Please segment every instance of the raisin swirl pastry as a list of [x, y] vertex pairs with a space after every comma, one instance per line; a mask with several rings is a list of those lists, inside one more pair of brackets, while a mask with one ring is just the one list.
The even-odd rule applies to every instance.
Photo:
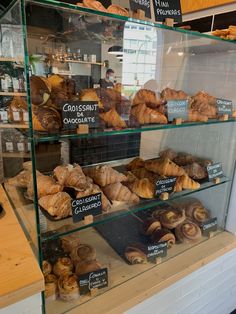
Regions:
[[44, 260], [42, 266], [43, 275], [45, 276], [49, 275], [52, 271], [52, 266], [48, 261]]
[[176, 227], [175, 232], [177, 239], [181, 242], [185, 243], [194, 242], [200, 239], [202, 235], [201, 230], [197, 224], [192, 221], [188, 219]]
[[144, 220], [143, 227], [143, 231], [145, 235], [150, 236], [157, 230], [161, 229], [161, 225], [159, 221], [154, 218], [150, 218], [145, 221]]
[[79, 289], [77, 281], [77, 278], [75, 274], [68, 274], [64, 276], [62, 276], [60, 277], [58, 282], [59, 294], [60, 298], [65, 301], [73, 301], [78, 299], [79, 297]]
[[161, 213], [160, 218], [161, 225], [165, 228], [172, 229], [176, 228], [178, 225], [184, 221], [186, 217], [185, 215], [185, 211], [180, 209], [167, 209]]
[[167, 243], [168, 248], [170, 248], [174, 245], [176, 241], [175, 237], [173, 233], [167, 229], [163, 228], [163, 229], [156, 230], [152, 235], [152, 239], [154, 243], [164, 242], [168, 242]]
[[71, 274], [73, 269], [73, 264], [70, 258], [66, 257], [60, 257], [62, 258], [58, 258], [57, 262], [54, 264], [53, 269], [53, 273], [58, 276], [67, 275], [67, 274]]
[[58, 281], [56, 276], [52, 274], [48, 274], [50, 275], [45, 276], [44, 281], [45, 279], [45, 297], [48, 301], [50, 299], [52, 301], [56, 300], [58, 287], [57, 284]]
[[125, 257], [130, 264], [142, 264], [147, 263], [147, 259], [145, 247], [141, 244], [139, 243], [135, 243], [137, 244], [132, 244], [127, 246], [124, 253]]
[[198, 224], [200, 224], [206, 221], [210, 218], [209, 212], [204, 207], [200, 201], [194, 201], [187, 205], [185, 210], [186, 216], [190, 218], [195, 222]]
[[91, 261], [96, 260], [96, 250], [91, 246], [87, 244], [80, 244], [80, 245], [74, 248], [71, 252], [70, 256], [74, 264], [76, 264], [82, 261]]

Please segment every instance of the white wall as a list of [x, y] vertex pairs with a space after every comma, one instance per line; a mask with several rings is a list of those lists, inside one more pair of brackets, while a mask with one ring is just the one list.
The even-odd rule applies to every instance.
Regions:
[[39, 293], [21, 301], [1, 309], [0, 310], [0, 314], [42, 314], [42, 308], [41, 310], [42, 303], [41, 298], [41, 294]]

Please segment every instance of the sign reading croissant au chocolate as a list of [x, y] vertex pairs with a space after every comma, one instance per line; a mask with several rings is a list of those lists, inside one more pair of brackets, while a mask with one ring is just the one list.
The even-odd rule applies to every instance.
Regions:
[[217, 109], [218, 114], [220, 115], [229, 114], [227, 115], [232, 116], [233, 108], [233, 106], [232, 101], [228, 100], [220, 99], [216, 99]]
[[135, 12], [138, 10], [141, 10], [145, 12], [145, 16], [148, 18], [151, 18], [150, 1], [151, 0], [132, 0], [128, 1], [130, 2], [130, 9]]
[[167, 103], [167, 109], [168, 117], [168, 121], [172, 122], [175, 119], [180, 118], [184, 121], [188, 120], [188, 100], [169, 100]]
[[108, 286], [108, 270], [107, 268], [103, 268], [96, 271], [91, 272], [84, 274], [78, 276], [78, 281], [80, 294], [83, 295], [88, 294], [91, 290], [96, 289], [100, 289]]
[[102, 194], [100, 193], [99, 193], [91, 195], [72, 200], [71, 205], [72, 203], [72, 214], [73, 222], [75, 223], [82, 220], [85, 216], [91, 215], [95, 216], [101, 214], [102, 212]]
[[76, 101], [69, 101], [63, 104], [62, 105], [62, 120], [64, 129], [75, 129], [81, 124], [85, 124], [89, 125], [90, 128], [95, 128], [99, 126], [99, 108], [98, 103], [94, 102], [83, 101], [79, 101], [75, 100]]
[[155, 262], [156, 258], [162, 257], [166, 257], [167, 255], [167, 246], [168, 248], [167, 242], [160, 242], [162, 243], [154, 244], [149, 244], [147, 247], [147, 260], [150, 262]]
[[155, 19], [157, 21], [163, 22], [166, 18], [171, 18], [178, 22], [182, 22], [182, 16], [181, 5], [180, 0], [155, 0], [153, 1], [154, 5]]
[[177, 178], [175, 177], [169, 177], [165, 179], [161, 179], [157, 181], [156, 182], [156, 188], [155, 193], [156, 197], [158, 197], [163, 193], [167, 193], [171, 194], [173, 192], [176, 182]]
[[207, 166], [208, 177], [209, 181], [212, 181], [213, 179], [222, 177], [223, 175], [222, 163], [221, 162], [217, 163], [211, 164]]
[[216, 232], [217, 230], [217, 217], [213, 218], [212, 218], [206, 221], [201, 224], [202, 233], [204, 236], [208, 236], [210, 232]]

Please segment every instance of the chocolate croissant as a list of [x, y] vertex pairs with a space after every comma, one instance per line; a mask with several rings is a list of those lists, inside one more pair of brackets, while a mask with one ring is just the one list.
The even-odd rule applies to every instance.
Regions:
[[72, 301], [77, 300], [79, 297], [79, 289], [76, 275], [72, 274], [66, 274], [68, 275], [61, 276], [59, 279], [58, 283], [59, 293], [60, 299], [71, 302]]
[[54, 174], [60, 184], [67, 187], [71, 187], [76, 189], [77, 190], [84, 190], [87, 186], [87, 182], [86, 177], [82, 170], [82, 168], [78, 165], [74, 166], [72, 165], [62, 165], [64, 166], [59, 166], [54, 169]]
[[155, 231], [152, 235], [152, 239], [154, 243], [164, 242], [168, 242], [167, 243], [168, 248], [170, 248], [175, 244], [176, 240], [174, 234], [170, 231], [167, 229], [163, 228]]
[[161, 224], [164, 228], [173, 229], [175, 228], [181, 223], [185, 220], [186, 216], [185, 217], [185, 212], [184, 210], [176, 209], [166, 209], [168, 210], [163, 210], [163, 211], [160, 215], [160, 220]]
[[142, 264], [147, 263], [147, 257], [145, 248], [142, 244], [138, 243], [134, 243], [136, 244], [131, 244], [127, 246], [124, 253], [125, 257], [130, 264]]
[[53, 273], [57, 276], [59, 277], [64, 275], [68, 275], [72, 273], [73, 269], [73, 264], [70, 258], [66, 257], [60, 257], [62, 258], [58, 258], [57, 262], [54, 264], [53, 269]]
[[131, 192], [127, 187], [123, 185], [119, 182], [116, 183], [112, 184], [110, 184], [103, 188], [103, 190], [108, 199], [113, 202], [115, 201], [124, 202], [128, 204], [135, 204], [139, 202], [139, 198], [136, 194]]
[[156, 110], [152, 109], [148, 107], [144, 104], [140, 104], [136, 106], [133, 106], [131, 110], [131, 114], [134, 115], [134, 116], [141, 125], [150, 124], [167, 124], [168, 122], [168, 121], [165, 115], [161, 113]]
[[181, 176], [185, 174], [184, 169], [183, 169], [174, 163], [174, 162], [167, 158], [161, 159], [163, 158], [158, 158], [160, 159], [153, 160], [149, 160], [145, 162], [145, 168], [148, 170], [163, 176], [172, 176], [177, 177]]
[[39, 205], [45, 210], [52, 216], [56, 219], [60, 219], [65, 218], [72, 215], [71, 199], [70, 195], [65, 192], [60, 192], [53, 195], [49, 195], [41, 197], [39, 200]]
[[87, 244], [80, 244], [72, 250], [70, 256], [72, 260], [75, 265], [80, 262], [83, 261], [92, 261], [96, 259], [96, 250], [91, 246]]
[[62, 124], [60, 113], [54, 108], [50, 106], [51, 107], [44, 105], [46, 106], [38, 107], [33, 106], [32, 111], [32, 113], [33, 127], [35, 131], [57, 131], [61, 128]]
[[190, 242], [194, 242], [200, 239], [202, 235], [201, 232], [201, 230], [197, 224], [192, 221], [188, 219], [187, 219], [176, 227], [175, 232], [177, 239], [181, 242], [186, 242], [186, 243]]

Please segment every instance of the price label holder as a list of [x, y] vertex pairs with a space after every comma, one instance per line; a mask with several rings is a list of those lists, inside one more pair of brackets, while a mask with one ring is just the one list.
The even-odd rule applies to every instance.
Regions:
[[64, 130], [76, 130], [77, 128], [77, 133], [81, 134], [85, 134], [89, 133], [89, 128], [95, 128], [99, 127], [99, 108], [98, 103], [94, 102], [80, 101], [69, 101], [62, 105], [62, 116], [63, 126]]
[[223, 175], [222, 163], [220, 161], [219, 163], [215, 163], [207, 166], [208, 178], [209, 181], [213, 181], [216, 184], [220, 183], [220, 179]]
[[220, 99], [216, 99], [217, 108], [217, 112], [220, 120], [227, 121], [229, 118], [229, 116], [232, 116], [233, 110], [233, 106], [232, 101], [228, 100]]
[[188, 120], [188, 100], [171, 100], [167, 102], [167, 108], [168, 118], [169, 122], [173, 122], [173, 120], [175, 124], [182, 124], [182, 122]]
[[149, 244], [147, 247], [147, 259], [149, 262], [158, 264], [161, 263], [162, 259], [162, 258], [167, 256], [167, 242], [161, 242], [157, 244]]
[[210, 237], [214, 236], [214, 235], [217, 230], [217, 217], [213, 218], [212, 218], [208, 220], [201, 224], [202, 234], [205, 236]]
[[170, 19], [172, 19], [177, 22], [182, 22], [182, 13], [180, 0], [154, 0], [153, 3], [154, 7], [155, 19], [157, 22], [165, 22], [165, 20]]
[[155, 189], [155, 193], [156, 197], [158, 197], [163, 200], [167, 200], [169, 199], [169, 195], [174, 191], [174, 189], [176, 182], [177, 178], [175, 177], [169, 177], [165, 179], [161, 179], [157, 181], [156, 180]]
[[78, 283], [81, 296], [82, 295], [91, 294], [91, 296], [98, 292], [96, 290], [104, 288], [108, 286], [108, 268], [104, 268], [93, 272], [91, 272], [78, 276]]
[[74, 223], [84, 220], [84, 224], [89, 224], [93, 222], [93, 218], [94, 216], [102, 214], [102, 195], [101, 193], [98, 193], [84, 197], [72, 200], [72, 218]]
[[138, 19], [144, 19], [146, 18], [151, 19], [151, 0], [129, 0], [130, 6], [131, 11], [133, 11], [133, 16], [131, 17]]

